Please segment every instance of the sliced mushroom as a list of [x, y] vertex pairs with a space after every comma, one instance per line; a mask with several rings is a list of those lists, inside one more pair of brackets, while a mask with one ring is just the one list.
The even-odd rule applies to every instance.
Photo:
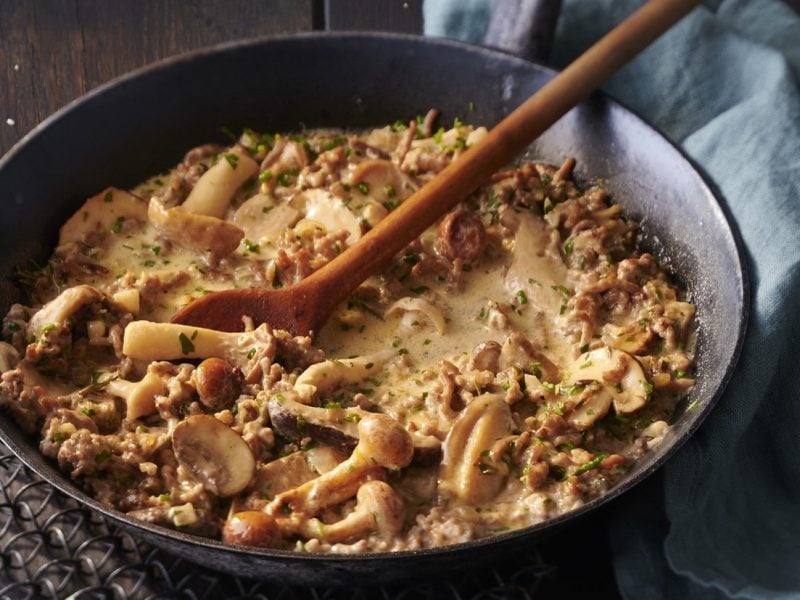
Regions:
[[351, 245], [360, 239], [362, 234], [361, 225], [357, 216], [349, 210], [342, 200], [329, 192], [321, 189], [309, 189], [295, 195], [291, 200], [290, 205], [304, 214], [304, 219], [323, 225], [327, 232], [334, 233], [340, 231], [347, 231], [349, 235], [346, 242]]
[[345, 408], [334, 407], [328, 408], [310, 406], [296, 401], [283, 394], [279, 397], [273, 396], [268, 403], [268, 408], [271, 424], [277, 432], [292, 439], [299, 440], [305, 437], [309, 437], [321, 443], [351, 452], [358, 440], [358, 422], [369, 413], [357, 407]]
[[30, 335], [36, 336], [44, 327], [53, 325], [62, 326], [72, 317], [82, 309], [91, 304], [107, 300], [106, 296], [94, 287], [87, 285], [78, 285], [66, 289], [54, 299], [43, 306], [30, 320], [28, 329]]
[[147, 222], [147, 205], [142, 199], [126, 191], [114, 187], [110, 187], [87, 200], [79, 210], [62, 225], [59, 234], [59, 245], [71, 242], [80, 242], [87, 233], [95, 231], [109, 232], [116, 224], [128, 219], [143, 222]]
[[246, 238], [254, 242], [259, 242], [264, 239], [276, 239], [280, 233], [296, 224], [301, 216], [298, 210], [286, 204], [276, 204], [270, 196], [263, 194], [257, 194], [246, 201], [238, 208], [232, 220], [234, 224], [242, 229]]
[[249, 179], [255, 176], [258, 172], [259, 166], [242, 147], [236, 146], [220, 156], [218, 161], [201, 176], [188, 196], [181, 206], [185, 211], [199, 215], [204, 215], [221, 219], [225, 214], [232, 198], [238, 189]]
[[584, 382], [596, 381], [606, 385], [613, 397], [613, 403], [616, 413], [623, 414], [634, 412], [646, 404], [652, 387], [646, 376], [639, 362], [630, 354], [615, 348], [601, 347], [581, 355], [567, 370], [562, 384], [575, 385]]
[[446, 320], [441, 310], [430, 302], [422, 298], [403, 297], [394, 302], [385, 313], [388, 318], [399, 313], [409, 315], [416, 321], [416, 315], [424, 315], [435, 327], [439, 335], [444, 335], [446, 327]]
[[614, 399], [612, 391], [608, 386], [595, 381], [584, 387], [575, 398], [570, 398], [574, 405], [566, 420], [573, 428], [579, 431], [586, 431], [596, 422], [607, 414]]
[[329, 543], [335, 543], [358, 539], [372, 533], [385, 537], [395, 536], [403, 527], [405, 506], [403, 500], [388, 483], [378, 480], [371, 480], [361, 485], [356, 496], [357, 503], [355, 509], [343, 519], [331, 524], [326, 524], [317, 519], [311, 519], [304, 524], [303, 533], [306, 537], [317, 538]]
[[637, 323], [622, 327], [611, 324], [606, 324], [603, 328], [602, 341], [607, 345], [632, 354], [647, 354], [650, 344], [655, 337], [652, 331], [648, 326]]
[[489, 502], [500, 492], [507, 475], [507, 467], [500, 457], [492, 455], [491, 450], [497, 440], [511, 434], [513, 429], [513, 422], [509, 406], [499, 394], [484, 394], [472, 400], [455, 420], [445, 440], [443, 458], [439, 473], [439, 488], [447, 495], [454, 496], [466, 504], [473, 506]]
[[527, 303], [546, 313], [551, 318], [557, 317], [560, 313], [564, 297], [565, 284], [567, 280], [567, 269], [562, 260], [548, 253], [549, 233], [543, 224], [532, 215], [524, 213], [514, 214], [513, 224], [516, 228], [515, 233], [512, 260], [503, 282], [507, 291], [513, 295], [524, 292]]
[[198, 213], [189, 212], [180, 205], [167, 210], [157, 198], [151, 198], [147, 215], [153, 226], [163, 235], [171, 241], [181, 246], [201, 252], [209, 252], [218, 257], [223, 257], [232, 253], [238, 246], [244, 236], [244, 232], [240, 228], [233, 224], [216, 217]]
[[372, 355], [348, 359], [332, 359], [311, 365], [296, 378], [295, 387], [299, 400], [308, 403], [316, 393], [323, 393], [332, 389], [336, 386], [349, 383], [356, 383], [380, 373], [387, 361], [395, 355], [392, 351], [384, 351]]
[[349, 183], [354, 186], [361, 184], [363, 188], [370, 197], [381, 203], [389, 202], [394, 203], [401, 202], [418, 190], [417, 184], [407, 175], [400, 170], [394, 163], [383, 159], [371, 159], [361, 162], [351, 174]]
[[358, 423], [359, 442], [349, 458], [330, 471], [298, 487], [280, 494], [264, 509], [271, 515], [289, 515], [295, 520], [314, 515], [324, 508], [338, 504], [352, 497], [364, 481], [375, 476], [383, 468], [393, 470], [401, 469], [411, 462], [413, 455], [413, 446], [410, 436], [398, 422], [384, 414], [369, 414]]
[[298, 141], [282, 139], [277, 140], [273, 148], [261, 163], [260, 168], [263, 172], [268, 169], [276, 175], [281, 173], [300, 170], [309, 164], [309, 157], [305, 147]]
[[241, 492], [251, 484], [255, 473], [256, 462], [248, 445], [238, 434], [213, 416], [207, 415], [193, 415], [177, 424], [172, 433], [173, 447], [177, 461], [185, 469], [194, 475], [207, 491], [219, 497], [231, 497]]

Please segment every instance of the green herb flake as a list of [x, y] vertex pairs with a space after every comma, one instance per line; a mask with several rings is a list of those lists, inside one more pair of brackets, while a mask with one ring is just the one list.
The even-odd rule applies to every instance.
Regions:
[[247, 358], [248, 360], [253, 358], [255, 356], [257, 349], [254, 347], [248, 351]]
[[574, 247], [574, 242], [575, 241], [571, 240], [565, 244], [563, 248], [565, 255], [569, 256], [573, 251]]
[[113, 200], [113, 192], [110, 190], [105, 193], [105, 194], [103, 198], [103, 202], [107, 203], [111, 203]]
[[653, 389], [653, 384], [646, 380], [643, 380], [642, 383], [643, 386], [645, 391], [648, 395], [652, 393], [654, 388]]
[[178, 336], [180, 342], [181, 350], [184, 355], [187, 355], [195, 351], [195, 347], [191, 339], [182, 332]]
[[124, 216], [119, 216], [114, 222], [111, 227], [111, 231], [115, 234], [119, 234], [121, 231], [125, 220]]
[[523, 305], [527, 303], [528, 299], [526, 294], [523, 290], [519, 290], [516, 294], [516, 297], [519, 305]]
[[291, 183], [293, 175], [290, 173], [286, 172], [278, 175], [276, 180], [278, 185], [288, 187]]
[[599, 466], [602, 461], [606, 458], [606, 454], [601, 454], [596, 457], [590, 461], [586, 463], [580, 467], [573, 473], [575, 476], [580, 475], [590, 470], [595, 469]]
[[675, 372], [675, 378], [678, 379], [684, 379], [689, 378], [689, 376], [687, 372], [680, 370], [679, 370]]
[[269, 181], [272, 177], [273, 175], [271, 170], [268, 169], [259, 174], [258, 179], [261, 183], [265, 183]]
[[384, 187], [384, 191], [385, 195], [389, 198], [394, 198], [396, 195], [396, 191], [393, 185], [387, 183]]
[[228, 153], [224, 155], [225, 159], [231, 167], [234, 171], [238, 166], [239, 156], [234, 153]]
[[247, 251], [254, 253], [259, 253], [260, 249], [259, 245], [253, 242], [246, 238], [243, 238], [243, 244]]
[[369, 192], [369, 184], [365, 182], [361, 182], [357, 184], [357, 188], [363, 195], [367, 195]]

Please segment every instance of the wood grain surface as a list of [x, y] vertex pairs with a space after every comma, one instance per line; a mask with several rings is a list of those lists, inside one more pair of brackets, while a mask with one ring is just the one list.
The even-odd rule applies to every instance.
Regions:
[[50, 114], [95, 87], [125, 73], [162, 58], [203, 47], [239, 39], [311, 30], [313, 22], [312, 0], [158, 0], [0, 0], [0, 156], [18, 140]]

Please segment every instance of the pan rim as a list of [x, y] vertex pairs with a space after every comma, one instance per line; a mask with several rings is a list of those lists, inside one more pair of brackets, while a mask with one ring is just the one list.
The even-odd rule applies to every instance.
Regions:
[[[390, 560], [398, 562], [422, 557], [433, 558], [444, 555], [451, 555], [486, 547], [501, 547], [576, 520], [618, 497], [662, 467], [698, 429], [719, 400], [733, 376], [746, 336], [751, 298], [750, 280], [744, 245], [741, 235], [720, 192], [703, 171], [686, 153], [659, 130], [621, 102], [600, 91], [596, 96], [628, 114], [671, 146], [690, 167], [700, 187], [714, 199], [714, 207], [719, 210], [734, 248], [741, 278], [739, 303], [741, 308], [736, 345], [718, 386], [693, 415], [680, 439], [673, 440], [667, 449], [653, 458], [646, 467], [635, 476], [623, 480], [607, 492], [576, 509], [534, 525], [476, 540], [438, 547], [415, 550], [353, 554], [322, 554], [304, 553], [288, 550], [264, 549], [233, 545], [134, 520], [121, 512], [103, 505], [85, 493], [40, 454], [34, 443], [24, 448], [1, 426], [0, 438], [25, 465], [62, 493], [89, 507], [129, 531], [143, 533], [147, 540], [157, 545], [156, 537], [254, 560], [300, 561], [315, 564], [363, 564]], [[553, 75], [556, 71], [537, 62], [528, 61], [507, 52], [443, 38], [432, 38], [407, 34], [368, 32], [305, 32], [243, 39], [199, 49], [163, 59], [114, 78], [72, 101], [45, 119], [19, 140], [0, 160], [0, 172], [17, 157], [26, 146], [47, 133], [48, 129], [80, 108], [91, 104], [93, 100], [130, 82], [190, 62], [243, 48], [325, 39], [331, 41], [368, 39], [409, 41], [429, 47], [445, 46], [457, 48], [468, 53], [517, 61]]]

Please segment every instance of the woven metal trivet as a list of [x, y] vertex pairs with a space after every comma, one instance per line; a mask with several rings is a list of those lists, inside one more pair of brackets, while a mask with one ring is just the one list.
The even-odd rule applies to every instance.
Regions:
[[0, 600], [36, 599], [115, 600], [164, 598], [195, 600], [213, 599], [284, 600], [307, 599], [326, 600], [379, 598], [383, 600], [459, 600], [532, 599], [543, 580], [553, 574], [553, 568], [544, 563], [537, 551], [469, 572], [458, 579], [401, 588], [323, 589], [294, 588], [212, 572], [155, 548], [107, 522], [104, 518], [57, 491], [26, 468], [0, 442], [0, 558], [3, 564], [0, 579]]

